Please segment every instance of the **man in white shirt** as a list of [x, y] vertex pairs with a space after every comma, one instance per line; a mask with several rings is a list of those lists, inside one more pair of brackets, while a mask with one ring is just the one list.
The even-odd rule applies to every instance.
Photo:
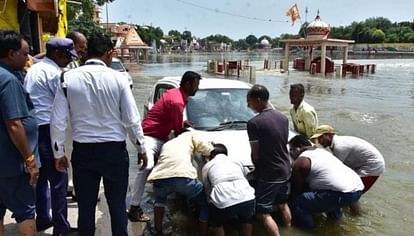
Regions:
[[129, 159], [125, 141], [127, 134], [141, 155], [145, 155], [144, 139], [139, 114], [134, 98], [127, 82], [120, 73], [108, 67], [112, 60], [113, 44], [109, 37], [97, 33], [88, 38], [88, 59], [84, 65], [65, 73], [62, 88], [58, 89], [52, 111], [51, 128], [51, 136], [56, 164], [56, 168], [61, 171], [66, 171], [67, 163], [64, 151], [65, 135], [68, 118], [70, 119], [72, 129], [73, 141], [72, 161], [74, 184], [78, 200], [79, 213], [78, 218], [78, 225], [79, 235], [95, 235], [95, 211], [99, 190], [99, 185], [102, 178], [111, 218], [112, 235], [127, 235], [127, 219], [125, 199], [128, 185]]
[[318, 119], [317, 114], [314, 108], [310, 105], [304, 101], [305, 90], [303, 84], [297, 83], [299, 84], [291, 84], [290, 89], [289, 95], [292, 106], [289, 111], [291, 115], [292, 122], [294, 126], [295, 131], [310, 138], [318, 125]]
[[[77, 60], [73, 60], [72, 62], [67, 65], [66, 70], [74, 69], [84, 64], [87, 58], [87, 39], [85, 35], [80, 32], [76, 31], [70, 31], [66, 36], [66, 38], [72, 39], [74, 43], [74, 47], [77, 54], [78, 55]], [[67, 131], [67, 134], [65, 140], [65, 152], [69, 162], [71, 155], [73, 149], [72, 144], [73, 140], [71, 135], [68, 134], [71, 133], [70, 121]], [[73, 180], [72, 167], [69, 163], [68, 170], [68, 189], [67, 194], [72, 197], [72, 200], [77, 201], [75, 191], [73, 187]]]
[[210, 155], [210, 153], [213, 149], [212, 143], [202, 139], [193, 131], [187, 131], [165, 143], [162, 147], [160, 155], [158, 160], [152, 171], [148, 177], [148, 182], [153, 182], [154, 196], [155, 194], [154, 212], [155, 230], [161, 234], [163, 229], [162, 224], [164, 213], [164, 208], [168, 195], [175, 192], [183, 194], [189, 199], [197, 203], [200, 208], [200, 213], [199, 217], [200, 225], [200, 230], [199, 235], [206, 235], [207, 231], [207, 226], [208, 214], [207, 203], [203, 185], [197, 178], [197, 171], [192, 163], [192, 159], [196, 154], [200, 154], [205, 157]]
[[[38, 182], [36, 188], [36, 222], [38, 231], [42, 231], [53, 226], [53, 234], [57, 235], [73, 231], [67, 219], [67, 202], [66, 197], [67, 191], [68, 177], [67, 173], [57, 171], [55, 167], [50, 137], [50, 125], [51, 111], [57, 87], [60, 83], [60, 76], [63, 70], [72, 60], [77, 55], [74, 49], [74, 44], [71, 39], [61, 38], [52, 38], [46, 44], [46, 56], [39, 62], [35, 64], [29, 69], [25, 79], [24, 86], [28, 92], [35, 108], [35, 116], [37, 120], [39, 132], [38, 140], [40, 161], [42, 165]], [[50, 214], [50, 205], [52, 209], [52, 217]]]
[[294, 222], [302, 227], [310, 229], [316, 226], [312, 214], [326, 212], [329, 218], [340, 219], [342, 216], [342, 208], [350, 206], [358, 201], [362, 194], [363, 184], [361, 180], [355, 172], [336, 158], [329, 152], [322, 148], [313, 147], [308, 139], [302, 135], [297, 135], [289, 141], [290, 156], [294, 159], [292, 174], [292, 201], [293, 218]]
[[[321, 125], [316, 129], [315, 133], [311, 138], [321, 145], [321, 146], [330, 148], [333, 154], [346, 165], [355, 171], [360, 177], [364, 185], [363, 193], [365, 193], [372, 187], [379, 177], [385, 170], [385, 162], [381, 153], [370, 143], [360, 138], [351, 136], [340, 136], [335, 134], [334, 128], [328, 125]], [[356, 214], [360, 214], [360, 204], [356, 204], [351, 207], [352, 212]]]
[[243, 224], [243, 236], [252, 235], [253, 228], [252, 224], [255, 214], [255, 201], [254, 188], [251, 187], [245, 176], [248, 174], [248, 169], [243, 167], [243, 165], [238, 159], [227, 157], [227, 148], [222, 144], [214, 144], [214, 148], [209, 157], [210, 161], [206, 163], [202, 170], [202, 178], [208, 198], [209, 206], [209, 225], [214, 229], [214, 235], [224, 235], [224, 224], [232, 219], [236, 219]]

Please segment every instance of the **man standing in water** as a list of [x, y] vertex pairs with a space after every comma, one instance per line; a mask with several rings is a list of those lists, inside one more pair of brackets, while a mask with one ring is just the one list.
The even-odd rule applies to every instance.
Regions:
[[315, 130], [318, 125], [318, 119], [317, 114], [314, 108], [310, 105], [304, 101], [304, 95], [305, 93], [303, 84], [297, 83], [299, 84], [291, 84], [290, 89], [289, 95], [292, 106], [289, 111], [290, 111], [291, 117], [294, 127], [295, 131], [309, 138], [312, 136]]
[[274, 236], [279, 235], [279, 231], [278, 226], [271, 215], [273, 204], [276, 201], [280, 203], [278, 206], [282, 213], [282, 217], [287, 225], [290, 226], [291, 216], [290, 210], [287, 203], [286, 191], [291, 172], [291, 166], [287, 148], [289, 129], [289, 124], [286, 116], [272, 108], [268, 103], [269, 95], [267, 88], [261, 85], [255, 85], [247, 92], [247, 102], [250, 109], [259, 114], [248, 121], [247, 128], [251, 149], [251, 158], [255, 168], [254, 174], [255, 180], [256, 212], [257, 216], [263, 223], [268, 234]]
[[145, 136], [145, 145], [147, 151], [146, 156], [139, 157], [138, 164], [142, 161], [142, 165], [136, 176], [132, 191], [131, 205], [128, 212], [129, 219], [134, 222], [137, 221], [146, 222], [151, 219], [145, 215], [140, 205], [144, 193], [146, 180], [154, 165], [154, 160], [159, 154], [162, 146], [169, 138], [169, 134], [173, 131], [175, 136], [179, 135], [182, 131], [184, 127], [191, 125], [187, 122], [183, 122], [183, 111], [188, 102], [188, 96], [194, 96], [198, 89], [199, 83], [201, 76], [194, 72], [188, 71], [181, 77], [180, 87], [178, 88], [171, 89], [164, 93], [147, 114], [142, 123]]

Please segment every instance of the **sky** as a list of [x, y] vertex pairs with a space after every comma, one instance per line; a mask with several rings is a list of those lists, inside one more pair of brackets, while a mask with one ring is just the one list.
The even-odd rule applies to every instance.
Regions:
[[[226, 35], [234, 40], [243, 39], [251, 34], [257, 37], [265, 35], [272, 37], [277, 37], [284, 33], [295, 34], [299, 31], [300, 25], [307, 20], [309, 22], [313, 20], [319, 10], [321, 19], [334, 27], [350, 25], [354, 21], [359, 22], [371, 17], [385, 17], [393, 22], [414, 21], [414, 0], [299, 0], [295, 1], [287, 0], [116, 0], [102, 8], [102, 22], [116, 23], [123, 22], [141, 25], [149, 25], [161, 28], [166, 35], [171, 30], [177, 30], [181, 32], [187, 30], [191, 31], [192, 35], [201, 38], [216, 34]], [[292, 25], [286, 13], [296, 3], [302, 20]], [[304, 13], [307, 6], [308, 14]]]

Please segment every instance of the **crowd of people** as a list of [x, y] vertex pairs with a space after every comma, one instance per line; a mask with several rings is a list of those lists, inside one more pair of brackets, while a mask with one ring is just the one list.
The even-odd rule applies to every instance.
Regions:
[[[314, 214], [323, 213], [328, 218], [341, 219], [343, 208], [350, 207], [352, 213], [361, 214], [359, 200], [373, 185], [385, 169], [384, 157], [373, 145], [357, 137], [337, 135], [335, 129], [328, 125], [319, 125], [315, 109], [304, 101], [305, 89], [302, 84], [291, 84], [289, 94], [292, 106], [289, 112], [297, 135], [289, 140], [289, 119], [269, 103], [269, 91], [263, 85], [253, 85], [246, 95], [248, 106], [257, 115], [247, 121], [247, 131], [250, 143], [253, 168], [247, 168], [235, 157], [230, 157], [225, 145], [207, 140], [191, 128], [191, 121], [184, 120], [183, 113], [190, 97], [196, 94], [202, 76], [189, 70], [183, 74], [179, 88], [167, 90], [142, 120], [127, 80], [118, 72], [108, 67], [112, 61], [113, 43], [107, 35], [93, 34], [87, 38], [79, 32], [71, 32], [67, 38], [54, 38], [46, 42], [46, 56], [25, 71], [25, 66], [29, 57], [29, 46], [23, 37], [14, 31], [1, 30], [0, 38], [0, 236], [4, 233], [3, 219], [8, 208], [17, 222], [19, 235], [33, 235], [53, 226], [53, 235], [66, 235], [76, 231], [79, 236], [95, 235], [95, 213], [101, 181], [110, 213], [112, 235], [127, 235], [128, 219], [133, 222], [147, 222], [152, 219], [141, 208], [146, 182], [151, 183], [154, 191], [154, 231], [162, 235], [167, 196], [173, 193], [180, 193], [199, 208], [199, 235], [207, 235], [209, 227], [214, 235], [224, 235], [224, 225], [235, 220], [240, 223], [244, 236], [252, 235], [255, 219], [263, 225], [268, 235], [279, 235], [279, 226], [282, 222], [287, 228], [293, 225], [309, 229], [315, 227]], [[72, 228], [67, 219], [68, 168], [73, 170], [73, 183], [78, 206], [77, 228]], [[129, 174], [129, 157], [126, 147], [127, 136], [137, 150], [137, 163], [139, 167], [132, 188], [130, 206], [126, 205]], [[192, 162], [195, 156], [201, 156], [206, 162], [201, 171], [201, 178]], [[69, 137], [73, 140], [73, 150], [70, 155], [65, 144]], [[274, 207], [280, 212], [281, 222], [273, 217]], [[67, 134], [69, 123], [72, 130]]]

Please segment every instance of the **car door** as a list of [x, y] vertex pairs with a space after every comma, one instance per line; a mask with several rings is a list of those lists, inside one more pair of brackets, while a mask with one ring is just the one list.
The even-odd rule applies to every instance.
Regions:
[[166, 91], [170, 89], [175, 88], [175, 85], [168, 83], [158, 83], [160, 84], [156, 84], [154, 88], [152, 93], [151, 93], [149, 98], [147, 104], [144, 105], [144, 118], [148, 112], [152, 107]]

